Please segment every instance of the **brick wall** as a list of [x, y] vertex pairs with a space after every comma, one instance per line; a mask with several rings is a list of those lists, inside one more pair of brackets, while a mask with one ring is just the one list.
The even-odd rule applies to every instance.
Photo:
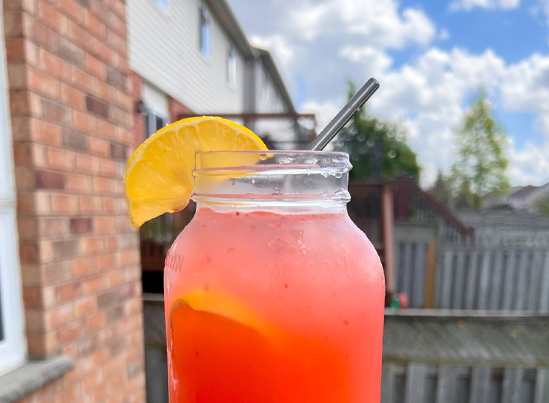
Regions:
[[181, 114], [190, 114], [194, 113], [194, 112], [184, 105], [175, 99], [171, 97], [168, 97], [168, 103], [170, 118], [172, 122], [174, 122], [178, 120], [178, 115]]
[[74, 370], [27, 398], [23, 402], [79, 402], [142, 403], [144, 398], [142, 311], [138, 238], [127, 217], [122, 178], [126, 160], [134, 145], [132, 129], [133, 103], [128, 75], [125, 3], [120, 0], [3, 0], [11, 115], [14, 145], [19, 237], [28, 351], [30, 357], [41, 359], [64, 353], [74, 360]]

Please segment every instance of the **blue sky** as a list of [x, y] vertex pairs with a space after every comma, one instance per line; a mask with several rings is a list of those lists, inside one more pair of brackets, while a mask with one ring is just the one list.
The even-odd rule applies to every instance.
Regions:
[[486, 88], [496, 116], [509, 136], [508, 156], [511, 162], [508, 171], [513, 185], [542, 184], [549, 181], [549, 0], [234, 0], [229, 0], [240, 22], [253, 44], [269, 49], [273, 53], [298, 109], [317, 113], [321, 125], [329, 120], [345, 102], [347, 77], [359, 84], [371, 76], [378, 78], [382, 86], [369, 103], [369, 112], [381, 118], [398, 122], [406, 129], [409, 144], [417, 153], [423, 169], [422, 183], [427, 184], [435, 177], [437, 169], [448, 170], [455, 157], [455, 131], [476, 90], [481, 86]]

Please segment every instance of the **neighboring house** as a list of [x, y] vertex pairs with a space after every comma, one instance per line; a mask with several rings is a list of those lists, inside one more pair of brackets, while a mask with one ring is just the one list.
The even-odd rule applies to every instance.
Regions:
[[545, 196], [549, 195], [549, 183], [541, 186], [534, 186], [530, 185], [526, 186], [516, 186], [509, 189], [503, 197], [488, 197], [485, 204], [485, 208], [492, 209], [502, 207], [512, 208], [510, 209], [532, 212], [537, 212], [537, 204], [539, 200]]
[[85, 0], [35, 1], [3, 0], [0, 48], [0, 222], [0, 402], [37, 403], [141, 403], [145, 402], [143, 328], [138, 235], [128, 220], [122, 178], [126, 162], [133, 146], [131, 89], [128, 77], [125, 0]]
[[175, 121], [184, 116], [203, 115], [225, 116], [249, 127], [279, 148], [295, 148], [303, 129], [295, 123], [295, 119], [259, 119], [248, 114], [267, 113], [297, 114], [271, 55], [265, 50], [251, 47], [226, 0], [184, 0], [170, 3], [160, 0], [128, 0], [128, 26], [129, 60], [134, 91], [136, 143], [140, 143], [145, 135], [150, 135], [167, 123]]
[[507, 204], [515, 209], [520, 210], [526, 210], [532, 212], [537, 210], [536, 203], [543, 197], [549, 194], [549, 183], [542, 186], [529, 186], [521, 187], [511, 192], [507, 195], [506, 200]]

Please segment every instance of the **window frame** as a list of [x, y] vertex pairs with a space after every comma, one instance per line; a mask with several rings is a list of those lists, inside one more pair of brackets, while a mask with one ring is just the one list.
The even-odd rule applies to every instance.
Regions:
[[[3, 337], [0, 341], [0, 374], [16, 367], [24, 362], [26, 357], [26, 341], [23, 317], [22, 282], [21, 282], [18, 241], [19, 239], [16, 224], [16, 212], [13, 152], [12, 141], [12, 134], [7, 96], [6, 79], [0, 81], [0, 311], [0, 320], [2, 321]], [[0, 39], [0, 77], [6, 77], [6, 61], [4, 40]], [[3, 33], [3, 19], [0, 19], [0, 29]]]
[[228, 47], [227, 58], [227, 81], [230, 87], [235, 88], [237, 83], [237, 73], [238, 69], [237, 64], [237, 52], [235, 47], [231, 42]]
[[[148, 138], [157, 131], [158, 131], [156, 123], [158, 118], [163, 120], [163, 128], [169, 123], [169, 116], [165, 113], [154, 108], [147, 107], [145, 114], [145, 138]], [[152, 126], [153, 122], [151, 116], [155, 116], [154, 123], [154, 127]]]
[[209, 58], [212, 56], [212, 19], [208, 9], [202, 2], [199, 7], [199, 22], [198, 26], [199, 28], [199, 51], [204, 57]]

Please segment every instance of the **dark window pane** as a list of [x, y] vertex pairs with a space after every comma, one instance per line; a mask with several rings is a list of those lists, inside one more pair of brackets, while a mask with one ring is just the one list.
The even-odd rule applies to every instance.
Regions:
[[456, 401], [460, 403], [468, 403], [469, 401], [470, 381], [470, 377], [468, 376], [460, 376], [457, 378], [456, 393], [456, 397], [457, 397]]
[[160, 130], [161, 129], [165, 126], [165, 122], [164, 119], [158, 116], [156, 116], [156, 131]]
[[395, 389], [393, 395], [393, 403], [400, 403], [404, 402], [405, 392], [405, 387], [406, 379], [405, 375], [396, 375], [394, 379], [394, 387]]
[[426, 378], [425, 391], [425, 403], [436, 403], [437, 389], [437, 376], [435, 375], [431, 375]]
[[502, 399], [502, 394], [503, 378], [501, 369], [494, 369], [490, 378], [489, 387], [488, 403], [501, 403]]

